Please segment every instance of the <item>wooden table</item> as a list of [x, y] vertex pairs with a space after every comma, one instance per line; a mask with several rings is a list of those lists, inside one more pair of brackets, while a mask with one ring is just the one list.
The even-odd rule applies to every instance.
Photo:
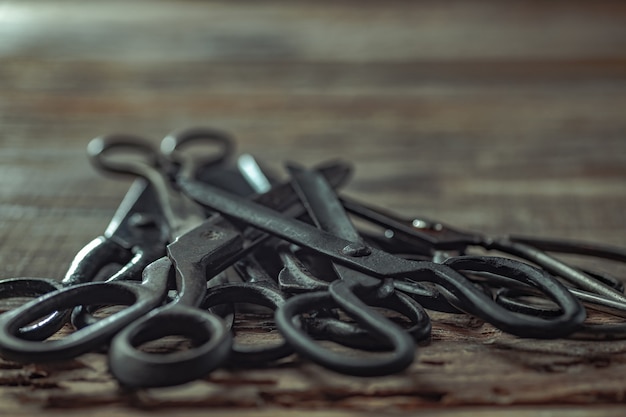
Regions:
[[[237, 137], [239, 147], [279, 171], [286, 160], [309, 164], [338, 156], [354, 162], [355, 176], [344, 192], [407, 215], [418, 214], [486, 233], [515, 233], [573, 238], [626, 246], [626, 6], [621, 2], [425, 2], [417, 4], [398, 2], [145, 2], [13, 1], [0, 4], [0, 277], [29, 276], [61, 277], [77, 249], [102, 232], [130, 182], [100, 177], [88, 164], [84, 148], [91, 137], [116, 132], [140, 134], [157, 141], [171, 130], [200, 125], [225, 129]], [[218, 370], [202, 380], [181, 387], [128, 393], [120, 390], [107, 371], [104, 355], [93, 353], [60, 364], [19, 364], [0, 360], [0, 414], [27, 415], [44, 411], [51, 415], [136, 416], [158, 412], [162, 415], [308, 415], [343, 416], [359, 413], [426, 413], [430, 415], [525, 415], [531, 410], [549, 415], [585, 416], [623, 415], [626, 396], [626, 342], [538, 341], [510, 337], [475, 319], [433, 313], [433, 341], [420, 349], [410, 372], [385, 378], [366, 379], [342, 377], [295, 358], [276, 370]], [[624, 278], [626, 269], [614, 264], [599, 266]]]

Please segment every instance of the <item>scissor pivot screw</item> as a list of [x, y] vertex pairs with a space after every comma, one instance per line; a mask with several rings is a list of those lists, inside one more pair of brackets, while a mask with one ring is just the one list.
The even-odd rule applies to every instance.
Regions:
[[342, 253], [349, 256], [353, 257], [357, 257], [366, 256], [370, 254], [371, 254], [371, 250], [367, 246], [358, 244], [349, 244], [342, 249]]
[[224, 234], [218, 231], [212, 230], [211, 230], [203, 232], [201, 236], [209, 240], [216, 240], [222, 238]]

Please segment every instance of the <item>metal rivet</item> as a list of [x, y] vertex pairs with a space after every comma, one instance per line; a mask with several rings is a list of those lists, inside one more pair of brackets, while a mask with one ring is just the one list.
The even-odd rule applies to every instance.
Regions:
[[368, 256], [371, 252], [370, 248], [364, 245], [356, 243], [352, 243], [342, 248], [342, 253], [349, 256], [353, 257]]

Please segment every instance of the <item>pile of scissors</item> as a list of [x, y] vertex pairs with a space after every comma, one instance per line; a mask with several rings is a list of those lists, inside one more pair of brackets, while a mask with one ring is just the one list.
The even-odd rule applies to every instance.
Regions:
[[[579, 242], [511, 236], [490, 236], [458, 230], [438, 221], [421, 218], [406, 219], [336, 193], [352, 173], [350, 165], [336, 159], [309, 169], [293, 163], [285, 166], [290, 179], [282, 183], [264, 170], [250, 154], [237, 155], [230, 135], [207, 127], [171, 133], [157, 150], [150, 141], [129, 135], [110, 135], [93, 139], [87, 147], [92, 165], [104, 172], [136, 177], [104, 233], [77, 253], [62, 281], [49, 278], [8, 278], [0, 281], [0, 298], [29, 297], [33, 299], [0, 315], [0, 355], [7, 360], [30, 362], [66, 360], [88, 352], [107, 350], [110, 371], [124, 387], [141, 388], [176, 385], [199, 379], [221, 366], [271, 366], [294, 354], [339, 373], [358, 376], [380, 376], [404, 371], [414, 362], [417, 344], [429, 341], [432, 323], [426, 310], [472, 315], [508, 333], [525, 338], [581, 338], [606, 340], [626, 338], [626, 323], [591, 325], [587, 320], [587, 307], [626, 318], [626, 299], [621, 281], [607, 274], [582, 269], [554, 257], [558, 253], [626, 262], [626, 249]], [[233, 339], [241, 303], [272, 309], [279, 342], [242, 345]], [[157, 353], [144, 349], [147, 343], [173, 335], [187, 338], [191, 345], [180, 351]], [[98, 318], [97, 311], [103, 306], [125, 306], [108, 316]], [[60, 338], [52, 336], [65, 326], [74, 330]]]

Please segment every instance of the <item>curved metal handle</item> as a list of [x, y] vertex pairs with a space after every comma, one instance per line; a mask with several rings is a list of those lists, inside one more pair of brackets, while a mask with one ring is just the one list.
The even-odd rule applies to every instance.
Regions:
[[[166, 257], [148, 266], [145, 271], [151, 271], [149, 279], [140, 284], [131, 282], [87, 283], [69, 287], [44, 295], [0, 316], [0, 354], [7, 359], [25, 362], [62, 360], [71, 358], [98, 348], [124, 327], [160, 304], [166, 294], [171, 265]], [[95, 326], [90, 326], [79, 330], [59, 340], [49, 341], [30, 341], [19, 338], [19, 329], [28, 324], [54, 311], [71, 309], [77, 305], [88, 305], [91, 304], [120, 304], [130, 306], [102, 320]]]
[[[113, 339], [109, 355], [109, 364], [111, 372], [121, 384], [130, 387], [142, 388], [170, 386], [182, 384], [204, 376], [227, 360], [231, 349], [232, 337], [220, 317], [199, 309], [178, 304], [170, 304], [151, 312], [145, 317], [127, 327]], [[170, 335], [180, 335], [190, 338], [196, 345], [188, 350], [163, 355], [147, 353], [138, 349], [141, 344]]]
[[149, 180], [153, 177], [152, 172], [161, 165], [160, 156], [154, 147], [146, 139], [136, 136], [125, 134], [112, 134], [94, 138], [88, 143], [87, 152], [90, 161], [95, 167], [104, 172], [109, 172], [127, 175], [131, 175], [143, 177]]
[[69, 286], [93, 281], [103, 267], [112, 263], [122, 264], [131, 261], [132, 253], [127, 249], [119, 245], [113, 240], [104, 236], [99, 236], [86, 245], [75, 255], [65, 276], [62, 281], [63, 286]]
[[[375, 357], [357, 357], [339, 354], [321, 345], [302, 329], [295, 325], [294, 319], [302, 314], [322, 308], [334, 308], [338, 306], [334, 297], [328, 292], [314, 292], [297, 295], [291, 298], [278, 309], [275, 316], [276, 324], [286, 340], [301, 355], [324, 367], [343, 374], [358, 376], [381, 376], [400, 372], [405, 369], [413, 362], [415, 353], [415, 345], [411, 337], [402, 330], [399, 326], [373, 311], [346, 288], [346, 296], [353, 307], [351, 313], [358, 319], [359, 323], [375, 337], [385, 340], [387, 345], [392, 347], [391, 352]], [[344, 291], [341, 286], [345, 281], [335, 281], [340, 287], [335, 289], [340, 292]]]
[[[520, 298], [529, 295], [536, 296], [535, 292], [531, 292], [518, 288], [503, 288], [496, 293], [496, 302], [504, 307], [513, 311], [545, 317], [550, 317], [560, 314], [558, 307], [532, 304]], [[578, 340], [621, 340], [626, 339], [626, 323], [621, 322], [619, 323], [612, 323], [596, 324], [584, 323], [574, 332], [568, 336], [568, 338]], [[624, 316], [626, 306], [622, 303], [593, 294], [581, 292], [576, 295], [583, 296], [585, 300], [592, 303], [590, 308], [606, 311], [610, 314], [614, 314]]]
[[[245, 283], [230, 283], [224, 284], [210, 288], [202, 304], [201, 308], [206, 309], [222, 304], [226, 304], [243, 302], [263, 306], [275, 310], [286, 301], [285, 296], [276, 289], [269, 285], [264, 285], [260, 283]], [[236, 343], [232, 345], [232, 351], [230, 359], [233, 364], [242, 363], [265, 363], [275, 361], [285, 357], [293, 353], [293, 348], [284, 341], [277, 344], [256, 346], [244, 346]]]
[[555, 258], [542, 250], [524, 243], [516, 242], [506, 238], [490, 241], [485, 246], [489, 249], [494, 249], [517, 256], [534, 263], [552, 274], [559, 276], [585, 290], [590, 291], [621, 302], [626, 303], [626, 295], [577, 269]]
[[[189, 178], [194, 178], [202, 175], [201, 170], [210, 169], [232, 158], [235, 152], [235, 143], [232, 137], [228, 133], [215, 129], [204, 127], [196, 127], [170, 133], [162, 140], [160, 149], [162, 154], [172, 161], [176, 162], [183, 170], [177, 174]], [[209, 149], [199, 153], [193, 153], [185, 152], [184, 148], [195, 143], [209, 147]], [[217, 152], [212, 148], [217, 147]]]
[[[585, 310], [577, 299], [559, 282], [544, 271], [523, 262], [505, 258], [488, 256], [460, 256], [447, 259], [442, 265], [432, 265], [428, 269], [433, 275], [433, 281], [452, 292], [456, 299], [453, 303], [456, 307], [480, 318], [509, 333], [522, 337], [548, 338], [547, 339], [564, 337], [576, 330], [586, 317]], [[485, 272], [507, 277], [531, 286], [535, 288], [559, 305], [561, 309], [561, 314], [548, 320], [533, 316], [514, 313], [497, 304], [474, 286], [472, 282], [456, 271], [472, 271]]]
[[[311, 334], [315, 339], [328, 340], [351, 348], [371, 351], [386, 351], [394, 349], [386, 339], [373, 337], [371, 333], [362, 327], [331, 317], [315, 317], [304, 320], [304, 327], [307, 333]], [[403, 330], [418, 342], [424, 342], [430, 339], [432, 327], [430, 318], [422, 306], [417, 302], [405, 294], [393, 290], [388, 296], [367, 300], [368, 306], [381, 308], [398, 313], [407, 318], [410, 324]]]
[[[61, 283], [52, 279], [46, 278], [33, 278], [22, 277], [5, 279], [0, 281], [0, 298], [27, 297], [39, 297], [52, 292], [57, 291], [63, 288]], [[27, 340], [43, 340], [49, 337], [62, 328], [67, 321], [69, 310], [62, 311], [54, 311], [35, 323], [19, 328], [17, 334], [19, 338]]]
[[[164, 255], [165, 248], [151, 248], [148, 244], [144, 248], [135, 247], [132, 251], [135, 255], [114, 274], [105, 281], [110, 282], [126, 280], [136, 280], [141, 277], [143, 270], [156, 260]], [[92, 315], [93, 311], [88, 306], [80, 305], [74, 308], [71, 313], [71, 322], [78, 330], [101, 321]]]
[[[156, 194], [169, 228], [169, 232], [171, 241], [201, 222], [205, 218], [202, 208], [180, 193], [175, 189], [167, 170], [163, 169], [159, 154], [150, 143], [139, 137], [118, 134], [99, 137], [92, 140], [88, 145], [88, 154], [93, 164], [100, 169], [109, 172], [128, 174], [145, 178], [153, 188]], [[125, 159], [124, 155], [130, 156], [134, 154], [139, 157]]]

